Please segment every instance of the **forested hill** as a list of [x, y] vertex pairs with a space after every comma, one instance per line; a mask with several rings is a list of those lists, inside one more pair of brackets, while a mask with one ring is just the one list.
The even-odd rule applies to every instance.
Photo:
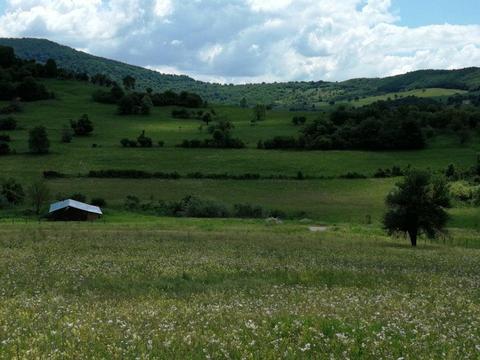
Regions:
[[178, 92], [184, 90], [201, 94], [203, 98], [210, 102], [232, 104], [239, 104], [242, 98], [246, 98], [248, 104], [262, 103], [298, 109], [306, 109], [319, 106], [334, 101], [351, 101], [368, 97], [426, 88], [455, 89], [473, 91], [480, 90], [480, 68], [470, 68], [458, 70], [423, 70], [392, 77], [369, 79], [355, 79], [342, 82], [296, 82], [265, 84], [231, 85], [215, 84], [197, 81], [187, 76], [162, 74], [151, 70], [95, 56], [63, 46], [48, 40], [27, 38], [19, 39], [0, 38], [0, 45], [10, 46], [14, 48], [16, 54], [23, 59], [34, 59], [43, 63], [50, 58], [54, 59], [60, 67], [67, 69], [94, 75], [98, 73], [104, 74], [117, 81], [129, 74], [137, 79], [137, 85], [142, 88], [150, 87], [157, 91], [173, 90]]

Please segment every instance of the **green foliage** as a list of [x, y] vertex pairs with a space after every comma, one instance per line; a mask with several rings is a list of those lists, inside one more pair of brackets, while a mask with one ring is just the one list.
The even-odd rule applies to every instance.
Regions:
[[[201, 94], [204, 99], [212, 103], [232, 104], [237, 105], [245, 98], [246, 102], [252, 104], [256, 103], [273, 104], [279, 107], [301, 110], [310, 110], [313, 104], [317, 107], [357, 98], [363, 101], [364, 97], [382, 95], [386, 93], [416, 89], [436, 88], [457, 89], [476, 89], [480, 84], [480, 69], [474, 68], [451, 71], [418, 71], [403, 75], [382, 79], [356, 79], [338, 83], [332, 83], [320, 81], [314, 82], [294, 82], [270, 84], [250, 84], [233, 86], [220, 84], [211, 84], [195, 80], [186, 76], [160, 74], [154, 71], [90, 55], [46, 40], [36, 39], [0, 39], [0, 44], [14, 47], [17, 55], [25, 59], [35, 58], [37, 61], [44, 62], [51, 58], [55, 60], [60, 67], [86, 73], [93, 77], [99, 74], [103, 74], [108, 78], [121, 83], [126, 76], [130, 76], [136, 79], [136, 89], [150, 88], [154, 91], [161, 92], [173, 89]], [[94, 80], [99, 84], [106, 84], [106, 80], [98, 77]]]
[[424, 233], [429, 237], [434, 238], [438, 232], [442, 232], [448, 220], [448, 213], [444, 210], [450, 206], [448, 184], [443, 180], [438, 178], [433, 180], [431, 173], [420, 171], [411, 171], [406, 176], [404, 180], [398, 183], [396, 189], [389, 194], [386, 199], [388, 210], [384, 218], [384, 227], [391, 234], [398, 232], [408, 233], [413, 247], [417, 245], [417, 237], [420, 233]]
[[98, 198], [92, 198], [92, 200], [90, 202], [91, 205], [101, 207], [106, 207], [107, 205], [107, 203], [105, 199], [104, 198], [100, 198], [96, 197]]
[[150, 138], [145, 135], [145, 131], [143, 130], [139, 137], [137, 139], [137, 143], [138, 143], [140, 147], [152, 147], [153, 143], [151, 138]]
[[264, 121], [266, 118], [266, 106], [262, 104], [257, 104], [253, 109], [253, 115], [252, 122], [257, 122]]
[[72, 120], [70, 125], [74, 132], [76, 136], [87, 136], [89, 135], [93, 132], [94, 128], [93, 123], [89, 118], [88, 114], [84, 114], [76, 121]]
[[43, 126], [38, 126], [30, 130], [29, 135], [29, 148], [31, 153], [36, 154], [45, 154], [49, 153], [50, 145], [46, 128]]
[[2, 181], [0, 195], [7, 200], [8, 204], [19, 205], [24, 201], [25, 195], [22, 185], [12, 178]]

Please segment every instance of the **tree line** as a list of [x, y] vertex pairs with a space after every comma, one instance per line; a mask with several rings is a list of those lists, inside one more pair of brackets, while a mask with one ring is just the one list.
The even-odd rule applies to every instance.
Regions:
[[[335, 150], [408, 150], [421, 149], [425, 147], [427, 138], [434, 136], [438, 133], [448, 131], [457, 135], [461, 143], [467, 142], [471, 132], [480, 126], [480, 112], [478, 108], [471, 106], [453, 107], [431, 99], [423, 99], [415, 97], [409, 97], [395, 100], [381, 101], [359, 108], [340, 106], [326, 116], [322, 116], [314, 121], [306, 124], [300, 131], [299, 136], [278, 136], [258, 143], [258, 148], [267, 149]], [[299, 125], [298, 118], [294, 124]]]

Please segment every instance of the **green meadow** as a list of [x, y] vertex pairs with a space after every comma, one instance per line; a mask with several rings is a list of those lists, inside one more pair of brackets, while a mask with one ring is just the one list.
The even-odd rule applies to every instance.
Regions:
[[268, 226], [262, 221], [137, 218], [116, 214], [111, 222], [91, 224], [32, 223], [20, 224], [0, 223], [0, 358], [98, 359], [103, 358], [144, 359], [150, 358], [189, 359], [221, 358], [238, 359], [301, 359], [324, 358], [375, 359], [478, 358], [480, 352], [479, 251], [465, 246], [478, 244], [478, 238], [459, 231], [454, 234], [463, 244], [454, 244], [445, 239], [435, 243], [426, 242], [417, 250], [411, 249], [405, 239], [390, 239], [374, 228], [354, 226], [335, 226], [322, 233], [310, 233], [307, 225], [288, 223]]
[[[304, 115], [311, 121], [325, 112], [268, 111], [267, 120], [252, 126], [250, 109], [211, 105], [217, 114], [226, 116], [236, 125], [233, 134], [247, 143], [247, 149], [233, 150], [176, 148], [183, 139], [204, 138], [208, 133], [199, 120], [172, 119], [171, 108], [154, 108], [150, 116], [117, 116], [114, 106], [94, 103], [90, 96], [97, 87], [85, 83], [65, 81], [46, 81], [47, 87], [55, 92], [57, 99], [27, 104], [23, 112], [16, 115], [20, 129], [9, 132], [16, 154], [0, 157], [1, 177], [13, 177], [26, 187], [46, 171], [56, 171], [70, 176], [47, 180], [52, 200], [78, 193], [107, 200], [103, 219], [94, 223], [51, 223], [9, 209], [0, 211], [0, 359], [105, 359], [279, 359], [375, 359], [480, 358], [480, 285], [478, 273], [480, 261], [480, 208], [455, 202], [446, 234], [434, 241], [421, 237], [418, 249], [411, 249], [406, 238], [388, 238], [381, 227], [385, 197], [400, 178], [373, 179], [377, 168], [410, 167], [442, 171], [452, 162], [459, 170], [472, 167], [480, 150], [478, 133], [462, 146], [457, 138], [446, 134], [430, 139], [426, 149], [419, 151], [368, 152], [364, 151], [268, 151], [256, 149], [257, 141], [279, 135], [296, 135], [300, 129], [291, 123], [292, 116]], [[248, 203], [284, 212], [290, 217], [281, 221], [226, 219], [163, 218], [144, 212], [128, 212], [123, 205], [127, 196], [136, 196], [142, 201], [176, 201], [190, 195], [231, 206]], [[85, 177], [89, 171], [110, 169], [155, 172], [178, 172], [182, 179], [100, 179]], [[62, 128], [86, 112], [95, 125], [92, 137], [74, 138], [71, 144], [60, 143]], [[28, 130], [37, 125], [47, 126], [52, 153], [38, 157], [28, 153]], [[165, 147], [121, 148], [120, 138], [135, 139], [143, 130], [156, 142], [165, 141]], [[250, 173], [265, 177], [257, 180], [193, 179], [185, 176], [191, 173], [240, 175]], [[361, 179], [341, 178], [350, 171], [367, 176]], [[421, 93], [435, 97], [449, 94], [432, 90]], [[290, 179], [264, 179], [270, 176], [286, 176]], [[299, 171], [307, 177], [302, 180], [294, 179]]]
[[[85, 193], [89, 198], [102, 196], [114, 210], [121, 210], [126, 196], [133, 195], [143, 200], [178, 200], [187, 195], [193, 195], [222, 202], [230, 206], [236, 203], [251, 203], [271, 209], [278, 209], [288, 213], [304, 213], [306, 217], [330, 223], [364, 223], [368, 217], [378, 225], [384, 211], [384, 198], [398, 179], [332, 179], [328, 180], [312, 179], [302, 181], [288, 180], [257, 180], [253, 181], [227, 180], [183, 179], [179, 180], [91, 179], [80, 177], [92, 170], [120, 169], [153, 172], [177, 172], [183, 176], [192, 173], [241, 175], [247, 173], [259, 174], [263, 176], [282, 176], [295, 177], [300, 170], [306, 177], [319, 178], [339, 177], [349, 172], [354, 172], [371, 177], [378, 168], [389, 168], [393, 166], [423, 168], [442, 172], [451, 162], [461, 169], [471, 167], [480, 149], [478, 136], [461, 146], [457, 138], [445, 134], [432, 139], [426, 149], [418, 151], [371, 152], [365, 151], [268, 151], [256, 149], [257, 141], [279, 135], [296, 135], [300, 130], [290, 122], [293, 116], [303, 115], [312, 120], [320, 116], [326, 116], [324, 112], [307, 112], [269, 111], [266, 120], [251, 126], [251, 110], [224, 106], [211, 106], [217, 114], [227, 116], [235, 126], [233, 134], [246, 142], [248, 147], [240, 150], [205, 149], [185, 149], [176, 147], [183, 139], [204, 138], [208, 135], [201, 121], [192, 119], [175, 119], [171, 117], [172, 108], [154, 108], [150, 116], [117, 116], [115, 106], [95, 103], [91, 99], [91, 94], [98, 87], [86, 83], [71, 81], [47, 80], [46, 86], [55, 92], [57, 99], [26, 104], [23, 113], [16, 115], [20, 129], [10, 133], [16, 154], [0, 158], [3, 177], [14, 177], [25, 185], [41, 177], [44, 170], [55, 171], [74, 176], [70, 178], [48, 181], [53, 195], [69, 196], [74, 193]], [[64, 144], [60, 141], [62, 128], [86, 112], [96, 127], [92, 136], [74, 139], [72, 143]], [[43, 125], [47, 127], [51, 144], [51, 154], [44, 156], [28, 155], [28, 130], [36, 125]], [[479, 228], [476, 219], [478, 208], [466, 208], [452, 209], [452, 226]], [[122, 148], [119, 141], [123, 138], [135, 138], [144, 130], [155, 142], [164, 141], [165, 147], [141, 148]], [[421, 95], [442, 96], [448, 90], [437, 92], [432, 89]]]

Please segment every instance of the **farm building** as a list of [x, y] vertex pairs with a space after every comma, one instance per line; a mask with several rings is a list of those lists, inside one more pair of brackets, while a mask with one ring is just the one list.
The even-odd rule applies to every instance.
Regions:
[[57, 221], [92, 221], [96, 220], [103, 214], [100, 208], [96, 206], [94, 206], [77, 201], [69, 199], [63, 201], [57, 202], [50, 205], [49, 215], [50, 219]]

